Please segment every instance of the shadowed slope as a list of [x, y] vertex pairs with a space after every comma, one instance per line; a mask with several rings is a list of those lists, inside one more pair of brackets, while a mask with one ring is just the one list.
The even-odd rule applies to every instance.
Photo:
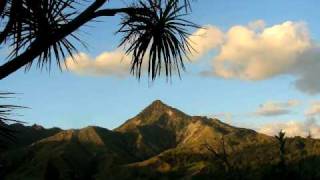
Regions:
[[[72, 179], [75, 177], [89, 178], [103, 169], [110, 169], [110, 167], [136, 161], [138, 160], [132, 155], [130, 150], [126, 146], [127, 143], [123, 137], [117, 133], [103, 128], [95, 127], [89, 127], [79, 130], [70, 130], [62, 131], [50, 137], [41, 140], [32, 144], [29, 147], [13, 151], [7, 152], [6, 157], [12, 161], [7, 161], [7, 173], [10, 174], [7, 179], [17, 179], [27, 177], [38, 179], [44, 176], [45, 171], [48, 164], [55, 167], [60, 174], [68, 179]], [[15, 171], [18, 171], [22, 173], [16, 174]], [[12, 169], [9, 167], [15, 167], [18, 169]], [[19, 157], [15, 155], [19, 153]]]
[[15, 137], [16, 137], [14, 142], [8, 144], [8, 148], [17, 148], [29, 145], [37, 141], [51, 136], [61, 131], [63, 131], [62, 130], [58, 128], [54, 128], [46, 129], [39, 125], [33, 124], [35, 125], [29, 126], [25, 126], [22, 124], [16, 123], [8, 126], [14, 133]]
[[180, 111], [165, 104], [159, 100], [156, 100], [136, 116], [130, 119], [114, 131], [122, 133], [125, 137], [126, 136], [131, 145], [133, 149], [136, 149], [137, 155], [142, 159], [144, 159], [155, 155], [165, 150], [176, 147], [178, 144], [178, 139], [180, 135], [190, 121], [191, 117]]

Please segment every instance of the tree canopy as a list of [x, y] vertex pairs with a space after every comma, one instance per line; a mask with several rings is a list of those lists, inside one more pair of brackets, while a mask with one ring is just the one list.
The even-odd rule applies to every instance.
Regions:
[[[75, 41], [83, 43], [80, 37], [77, 36], [76, 31], [85, 24], [99, 17], [122, 15], [118, 33], [122, 34], [123, 38], [118, 46], [126, 45], [126, 53], [132, 55], [132, 63], [131, 72], [139, 78], [141, 75], [141, 65], [144, 59], [148, 59], [148, 71], [149, 77], [153, 80], [163, 71], [168, 78], [175, 69], [180, 74], [180, 69], [184, 70], [184, 60], [190, 51], [191, 47], [187, 39], [189, 27], [197, 27], [195, 24], [185, 19], [185, 17], [191, 9], [189, 0], [133, 0], [130, 6], [114, 9], [106, 9], [102, 7], [110, 1], [108, 0], [92, 0], [88, 1], [84, 0], [2, 0], [0, 3], [0, 24], [2, 27], [0, 30], [0, 46], [8, 46], [11, 51], [7, 60], [0, 65], [0, 80], [23, 67], [29, 70], [34, 63], [39, 68], [50, 68], [54, 61], [60, 68], [67, 56], [73, 56], [77, 51], [77, 47], [74, 43]], [[78, 7], [83, 4], [88, 5], [81, 12]]]

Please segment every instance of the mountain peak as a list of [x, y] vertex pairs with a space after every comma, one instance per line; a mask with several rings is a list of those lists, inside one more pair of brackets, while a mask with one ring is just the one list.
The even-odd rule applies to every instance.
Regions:
[[169, 106], [165, 104], [165, 103], [160, 100], [156, 100], [152, 102], [149, 106], [164, 106], [168, 107]]
[[37, 124], [33, 124], [31, 127], [36, 130], [44, 130], [46, 129], [42, 126]]
[[190, 117], [186, 114], [179, 110], [168, 105], [164, 103], [160, 100], [155, 100], [148, 106], [144, 109], [136, 116], [130, 119], [125, 123], [118, 128], [117, 129], [121, 131], [125, 131], [129, 129], [136, 129], [138, 126], [153, 125], [161, 123], [162, 125], [168, 123], [174, 126], [176, 126], [172, 124], [185, 124]]
[[175, 112], [180, 111], [166, 104], [160, 100], [155, 100], [148, 106], [138, 115], [142, 116], [144, 115], [149, 116], [153, 114], [157, 114], [160, 115], [164, 113], [171, 115], [174, 111]]

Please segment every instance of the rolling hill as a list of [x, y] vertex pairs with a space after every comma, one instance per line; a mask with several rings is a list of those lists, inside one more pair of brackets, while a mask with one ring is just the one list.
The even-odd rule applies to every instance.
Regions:
[[320, 164], [320, 141], [315, 139], [298, 137], [292, 138], [287, 138], [285, 157], [285, 170], [279, 167], [279, 150], [277, 140], [273, 137], [258, 133], [249, 129], [234, 127], [224, 123], [219, 120], [200, 116], [190, 116], [179, 110], [169, 106], [157, 100], [143, 110], [136, 116], [128, 120], [121, 126], [113, 130], [93, 126], [75, 130], [45, 129], [39, 126], [29, 127], [17, 125], [25, 135], [18, 137], [19, 145], [10, 147], [8, 151], [1, 153], [2, 175], [4, 179], [12, 180], [69, 179], [81, 179], [85, 180], [96, 179], [200, 179], [262, 179], [270, 177], [283, 177], [285, 172], [286, 177], [294, 177], [298, 179], [302, 176], [306, 179], [320, 178], [320, 174], [315, 167]]

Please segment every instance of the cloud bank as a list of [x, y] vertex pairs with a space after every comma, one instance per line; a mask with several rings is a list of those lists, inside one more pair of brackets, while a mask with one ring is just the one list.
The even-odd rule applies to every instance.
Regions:
[[272, 116], [276, 116], [288, 114], [291, 112], [291, 108], [299, 105], [301, 103], [297, 100], [289, 100], [286, 102], [280, 102], [270, 101], [260, 105], [260, 106], [254, 114], [260, 116], [265, 116], [267, 117]]
[[93, 58], [88, 55], [84, 53], [80, 53], [74, 56], [74, 60], [70, 57], [66, 59], [66, 68], [72, 72], [79, 75], [94, 76], [112, 76], [123, 77], [129, 75], [130, 71], [130, 66], [131, 58], [121, 51], [116, 51], [112, 52], [105, 52], [94, 58]]
[[191, 35], [189, 36], [188, 41], [192, 47], [191, 52], [191, 54], [189, 54], [189, 58], [193, 61], [196, 61], [200, 59], [203, 55], [207, 53], [211, 50], [216, 48], [223, 43], [224, 39], [224, 33], [217, 27], [211, 25], [207, 25], [202, 28], [199, 29]]
[[320, 101], [316, 101], [316, 102], [311, 103], [310, 107], [305, 111], [305, 115], [311, 117], [317, 116], [320, 115]]
[[[320, 93], [320, 80], [318, 77], [320, 69], [320, 46], [313, 42], [306, 24], [302, 22], [287, 21], [282, 23], [269, 26], [262, 20], [258, 20], [245, 25], [238, 25], [231, 27], [226, 31], [212, 25], [207, 25], [195, 31], [187, 40], [193, 47], [190, 59], [194, 62], [201, 60], [204, 55], [213, 50], [217, 52], [211, 59], [211, 69], [209, 64], [209, 70], [205, 70], [200, 74], [228, 79], [237, 79], [249, 81], [259, 81], [281, 76], [290, 76], [295, 78], [294, 85], [297, 89], [305, 93], [313, 95]], [[118, 49], [110, 52], [104, 52], [95, 58], [83, 53], [76, 55], [76, 64], [68, 57], [67, 64], [71, 72], [82, 75], [97, 76], [115, 76], [122, 77], [129, 74], [130, 58]]]
[[[66, 69], [75, 74], [85, 76], [109, 76], [124, 77], [130, 75], [130, 68], [132, 56], [126, 55], [124, 51], [118, 50], [108, 52], [104, 52], [94, 58], [85, 53], [80, 53], [75, 55], [73, 59], [69, 56], [66, 60]], [[192, 51], [189, 55], [189, 57], [192, 61], [196, 61], [206, 53], [216, 47], [223, 42], [223, 32], [215, 26], [208, 25], [199, 29], [195, 32], [189, 36], [188, 41], [193, 47]], [[147, 63], [146, 59], [143, 65], [143, 69], [146, 69]]]
[[310, 134], [313, 138], [320, 138], [320, 126], [318, 122], [313, 118], [307, 120], [302, 122], [296, 121], [279, 122], [267, 124], [262, 126], [258, 131], [258, 132], [266, 134], [272, 136], [276, 135], [281, 130], [285, 131], [287, 136], [291, 137], [298, 136], [306, 137]]
[[201, 40], [196, 39], [201, 43], [214, 41], [209, 38], [209, 36], [218, 39], [210, 45], [206, 43], [205, 48], [197, 47], [194, 49], [200, 49], [196, 57], [200, 57], [207, 52], [214, 49], [218, 51], [215, 57], [211, 59], [212, 66], [211, 70], [203, 73], [202, 74], [229, 79], [236, 79], [252, 81], [257, 81], [264, 80], [280, 76], [288, 75], [296, 78], [294, 84], [297, 89], [301, 91], [312, 95], [320, 93], [320, 81], [317, 77], [320, 69], [320, 47], [314, 42], [310, 36], [309, 31], [305, 23], [301, 22], [286, 21], [282, 23], [267, 27], [264, 21], [259, 20], [250, 23], [245, 26], [238, 25], [232, 27], [224, 33], [215, 27], [209, 31], [216, 32], [214, 35], [210, 35], [206, 38]]
[[285, 22], [285, 23], [266, 28], [259, 32], [253, 30], [248, 27], [242, 26], [236, 26], [231, 28], [227, 33], [227, 40], [222, 45], [218, 54], [213, 61], [213, 67], [215, 75], [225, 78], [237, 78], [247, 80], [264, 80], [288, 72], [301, 60], [299, 56], [311, 47], [309, 35], [303, 23]]

